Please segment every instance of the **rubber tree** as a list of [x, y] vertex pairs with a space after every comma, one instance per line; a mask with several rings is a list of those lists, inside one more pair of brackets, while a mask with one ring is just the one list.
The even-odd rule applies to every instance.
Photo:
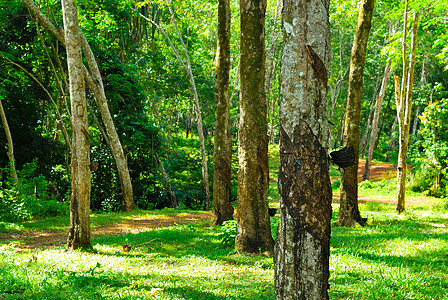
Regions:
[[375, 0], [361, 0], [360, 5], [357, 26], [351, 53], [349, 81], [343, 141], [344, 146], [351, 146], [355, 151], [355, 164], [347, 168], [343, 169], [341, 181], [340, 206], [338, 219], [336, 224], [340, 226], [353, 226], [357, 224], [364, 224], [365, 220], [360, 215], [358, 205], [358, 182], [357, 177], [359, 153], [360, 135], [360, 122], [363, 78], [363, 74], [367, 48], [367, 43], [370, 32], [374, 5]]
[[404, 28], [402, 45], [403, 63], [403, 72], [401, 86], [398, 76], [394, 76], [397, 113], [397, 117], [399, 128], [399, 150], [397, 168], [397, 205], [396, 210], [399, 214], [405, 210], [405, 199], [406, 171], [407, 165], [406, 160], [409, 141], [409, 135], [411, 120], [414, 74], [414, 70], [416, 58], [417, 36], [419, 17], [419, 11], [414, 11], [410, 55], [409, 62], [407, 56], [407, 29], [408, 3], [406, 0], [404, 12]]
[[235, 242], [238, 252], [257, 253], [261, 251], [273, 252], [273, 240], [271, 232], [267, 198], [269, 182], [267, 119], [267, 107], [265, 91], [265, 60], [266, 56], [265, 41], [265, 22], [266, 0], [240, 0], [241, 25], [240, 36], [240, 119], [238, 155], [239, 159], [237, 211], [237, 230]]
[[229, 0], [218, 0], [218, 34], [216, 64], [215, 95], [215, 124], [214, 147], [214, 155], [215, 165], [213, 179], [213, 200], [212, 211], [213, 215], [212, 220], [212, 225], [220, 225], [225, 221], [233, 219], [233, 215], [234, 209], [230, 202], [231, 180], [231, 154], [232, 140], [230, 126], [229, 76], [230, 68], [230, 27], [231, 17]]
[[72, 250], [80, 248], [91, 248], [90, 227], [90, 198], [91, 186], [90, 159], [90, 146], [89, 141], [87, 104], [86, 99], [84, 76], [84, 68], [82, 59], [81, 38], [81, 32], [78, 21], [76, 2], [73, 0], [62, 0], [63, 21], [65, 30], [65, 41], [67, 53], [67, 61], [69, 77], [69, 84], [71, 108], [72, 138], [71, 165], [71, 181], [70, 218], [70, 223], [67, 244], [67, 249]]
[[330, 45], [329, 0], [317, 0], [301, 1], [285, 0], [282, 18], [284, 38], [281, 66], [280, 109], [280, 166], [278, 180], [280, 199], [280, 216], [274, 254], [276, 299], [329, 299], [328, 293], [331, 207], [332, 192], [329, 174], [328, 145], [329, 128], [327, 105], [328, 79], [328, 71], [330, 63]]
[[[105, 94], [103, 81], [96, 61], [92, 51], [85, 37], [81, 32], [80, 40], [82, 49], [89, 67], [89, 69], [83, 65], [84, 77], [87, 84], [94, 94], [95, 98], [104, 126], [107, 137], [108, 145], [114, 157], [116, 164], [119, 177], [121, 183], [123, 207], [126, 212], [135, 208], [131, 179], [125, 155], [108, 106], [108, 102]], [[31, 0], [23, 0], [29, 10], [33, 12], [39, 22], [50, 30], [61, 43], [65, 46], [64, 30], [55, 26], [41, 11]]]

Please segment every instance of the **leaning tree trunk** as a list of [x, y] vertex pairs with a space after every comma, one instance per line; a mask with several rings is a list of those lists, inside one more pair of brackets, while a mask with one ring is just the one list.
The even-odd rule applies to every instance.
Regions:
[[394, 76], [395, 82], [395, 88], [397, 112], [397, 116], [399, 127], [399, 151], [397, 167], [397, 205], [396, 210], [399, 214], [405, 210], [405, 197], [406, 175], [406, 169], [407, 165], [406, 161], [409, 139], [409, 133], [411, 120], [410, 119], [412, 108], [412, 101], [413, 87], [414, 71], [416, 56], [416, 49], [419, 13], [417, 10], [414, 14], [413, 27], [411, 43], [411, 50], [409, 64], [409, 69], [407, 70], [407, 62], [406, 52], [407, 44], [406, 40], [407, 34], [407, 26], [408, 2], [406, 2], [405, 9], [403, 44], [403, 77], [401, 87], [398, 76]]
[[[124, 210], [131, 210], [135, 208], [133, 196], [132, 187], [129, 171], [123, 149], [117, 133], [109, 110], [102, 80], [99, 69], [90, 46], [82, 33], [81, 32], [80, 40], [90, 71], [83, 65], [85, 79], [89, 87], [94, 93], [105, 128], [110, 141], [108, 145], [113, 155], [117, 165], [117, 169], [121, 184]], [[33, 12], [40, 23], [41, 23], [49, 29], [64, 46], [65, 44], [64, 31], [55, 27], [50, 21], [31, 0], [23, 0], [29, 10]]]
[[331, 205], [332, 193], [329, 174], [328, 145], [329, 126], [327, 108], [327, 90], [330, 48], [329, 0], [319, 0], [299, 1], [285, 0], [283, 14], [284, 44], [281, 67], [280, 108], [280, 166], [278, 182], [280, 197], [280, 218], [275, 246], [274, 262], [275, 266], [275, 285], [276, 299], [329, 299], [328, 295]]
[[91, 248], [90, 227], [90, 196], [91, 186], [90, 159], [90, 151], [88, 127], [88, 119], [83, 68], [81, 44], [80, 46], [81, 33], [78, 22], [77, 11], [75, 0], [62, 0], [63, 19], [65, 30], [65, 39], [69, 77], [71, 109], [72, 115], [72, 157], [71, 161], [72, 173], [70, 212], [70, 225], [67, 243], [67, 248], [70, 250], [81, 248]]
[[261, 251], [273, 252], [273, 240], [271, 232], [267, 198], [269, 179], [268, 154], [267, 119], [267, 107], [265, 93], [265, 52], [264, 29], [266, 5], [266, 0], [240, 0], [241, 26], [241, 43], [240, 76], [241, 80], [240, 97], [239, 161], [238, 184], [237, 221], [238, 225], [235, 243], [239, 252], [257, 253]]
[[212, 211], [213, 215], [212, 220], [212, 225], [220, 225], [225, 221], [233, 219], [233, 215], [234, 209], [230, 202], [231, 180], [231, 142], [230, 117], [229, 86], [230, 58], [230, 0], [218, 0], [218, 38], [216, 64], [215, 99], [216, 104], [215, 113], [215, 120], [214, 155], [215, 165], [213, 181], [213, 202]]
[[19, 180], [15, 166], [14, 151], [12, 136], [10, 130], [9, 125], [7, 121], [6, 115], [2, 104], [2, 99], [0, 96], [0, 114], [6, 137], [8, 146], [7, 155], [9, 160], [10, 174], [12, 180], [14, 184], [17, 184]]
[[368, 151], [362, 180], [368, 180], [370, 176], [370, 168], [371, 162], [373, 155], [373, 151], [375, 144], [378, 128], [379, 117], [383, 101], [385, 94], [385, 90], [390, 77], [392, 72], [392, 64], [391, 60], [389, 60], [384, 71], [383, 79], [382, 81], [380, 93], [377, 97], [376, 106], [373, 118], [372, 124], [372, 128], [370, 138]]
[[337, 225], [342, 226], [353, 226], [358, 223], [363, 225], [366, 221], [361, 217], [358, 206], [358, 184], [357, 177], [359, 153], [360, 133], [360, 120], [362, 93], [363, 77], [363, 72], [365, 63], [367, 44], [371, 26], [371, 22], [374, 6], [374, 0], [361, 0], [358, 21], [351, 56], [351, 60], [345, 124], [344, 137], [344, 145], [353, 147], [355, 151], [355, 164], [343, 170], [341, 182], [341, 189], [339, 216], [338, 215]]

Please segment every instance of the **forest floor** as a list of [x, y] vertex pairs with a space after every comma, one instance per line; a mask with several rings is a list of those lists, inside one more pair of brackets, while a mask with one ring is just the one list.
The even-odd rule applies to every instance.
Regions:
[[[156, 218], [141, 214], [134, 214], [127, 218], [123, 218], [117, 219], [115, 223], [109, 223], [106, 225], [98, 225], [102, 222], [92, 222], [92, 238], [111, 235], [135, 234], [157, 228], [171, 226], [177, 224], [184, 224], [210, 221], [211, 216], [211, 212], [193, 212], [195, 213], [169, 214], [160, 214]], [[59, 247], [65, 244], [68, 232], [68, 224], [62, 224], [56, 229], [50, 225], [50, 229], [44, 228], [27, 228], [14, 233], [0, 232], [0, 243], [9, 242], [15, 244], [15, 251], [19, 252], [24, 251], [31, 251], [38, 248], [52, 248]], [[396, 172], [396, 167], [392, 164], [374, 162], [372, 165], [370, 175], [371, 180], [377, 180], [390, 178], [395, 176]], [[365, 195], [359, 194], [359, 203], [371, 201], [386, 203], [394, 203], [396, 200], [386, 196], [379, 196]], [[434, 198], [422, 197], [406, 197], [406, 206], [414, 206], [431, 204]], [[365, 161], [361, 160], [359, 165], [358, 174], [358, 180], [361, 180], [364, 169]], [[339, 194], [333, 194], [335, 204], [339, 202]], [[278, 203], [273, 203], [272, 207], [278, 207]], [[92, 215], [93, 220], [96, 215]]]

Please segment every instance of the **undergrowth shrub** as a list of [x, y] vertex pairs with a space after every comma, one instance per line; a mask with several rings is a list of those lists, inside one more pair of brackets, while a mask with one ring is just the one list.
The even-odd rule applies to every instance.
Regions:
[[221, 233], [219, 236], [220, 241], [221, 239], [221, 243], [227, 246], [232, 246], [232, 248], [235, 244], [235, 240], [237, 228], [237, 222], [234, 220], [229, 220], [224, 222], [220, 228]]
[[[37, 161], [31, 163], [25, 164], [22, 170], [17, 171], [19, 179], [17, 184], [12, 183], [10, 179], [2, 183], [2, 188], [0, 192], [0, 220], [9, 222], [29, 220], [38, 217], [47, 217], [67, 214], [68, 210], [68, 206], [64, 203], [58, 202], [54, 197], [47, 189], [47, 181], [43, 175], [36, 175], [37, 165]], [[8, 172], [6, 169], [2, 172]]]

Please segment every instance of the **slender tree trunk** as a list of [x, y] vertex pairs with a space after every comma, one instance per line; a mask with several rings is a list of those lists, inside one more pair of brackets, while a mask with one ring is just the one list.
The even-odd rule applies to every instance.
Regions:
[[[124, 210], [128, 211], [135, 208], [133, 197], [132, 187], [129, 170], [122, 146], [117, 133], [109, 110], [102, 80], [99, 69], [91, 49], [85, 37], [81, 31], [80, 38], [80, 42], [90, 69], [90, 71], [83, 65], [85, 79], [90, 89], [94, 92], [97, 103], [105, 128], [110, 140], [109, 146], [116, 162], [118, 172], [121, 183]], [[29, 9], [35, 14], [37, 19], [50, 30], [63, 45], [66, 45], [66, 43], [63, 30], [55, 27], [51, 22], [34, 4], [31, 0], [23, 0]]]
[[63, 0], [62, 5], [68, 68], [69, 75], [70, 95], [72, 118], [72, 157], [71, 161], [72, 173], [70, 212], [70, 225], [67, 243], [67, 248], [70, 250], [81, 248], [91, 248], [90, 227], [90, 198], [91, 186], [90, 159], [90, 151], [88, 127], [88, 115], [87, 110], [81, 46], [80, 44], [81, 34], [78, 22], [76, 2], [73, 0]]
[[234, 209], [230, 202], [231, 180], [231, 142], [232, 140], [230, 126], [229, 78], [230, 66], [230, 23], [231, 19], [230, 12], [230, 0], [218, 0], [218, 38], [216, 64], [215, 99], [216, 104], [215, 113], [215, 120], [214, 156], [215, 164], [213, 181], [213, 203], [212, 210], [213, 214], [212, 221], [212, 225], [220, 225], [225, 221], [233, 219], [233, 215]]
[[405, 210], [405, 199], [406, 171], [407, 165], [406, 160], [409, 141], [410, 117], [412, 110], [412, 101], [415, 61], [419, 13], [417, 10], [414, 14], [413, 26], [411, 44], [411, 50], [409, 62], [409, 71], [406, 67], [408, 62], [406, 55], [407, 41], [406, 43], [407, 31], [408, 2], [406, 2], [405, 9], [403, 43], [403, 77], [401, 89], [398, 76], [394, 76], [395, 82], [397, 109], [397, 116], [399, 127], [399, 152], [397, 168], [397, 205], [396, 210], [399, 214]]
[[328, 295], [331, 205], [332, 193], [329, 174], [329, 162], [327, 157], [329, 128], [327, 106], [327, 94], [328, 72], [330, 57], [330, 47], [329, 0], [319, 0], [299, 1], [285, 0], [283, 14], [284, 44], [281, 67], [280, 108], [280, 166], [278, 183], [280, 196], [280, 218], [275, 246], [274, 262], [275, 266], [275, 285], [276, 299], [329, 299]]
[[268, 138], [269, 136], [269, 143], [274, 144], [275, 140], [274, 133], [274, 117], [276, 98], [271, 92], [273, 78], [275, 78], [276, 74], [277, 64], [275, 58], [277, 53], [279, 33], [276, 29], [278, 23], [278, 19], [282, 9], [282, 0], [277, 0], [277, 4], [275, 12], [274, 23], [270, 36], [269, 40], [270, 44], [269, 50], [267, 54], [266, 77], [265, 88], [268, 107], [268, 115], [267, 119], [270, 120], [269, 131]]
[[167, 4], [181, 44], [184, 52], [185, 58], [185, 62], [181, 57], [165, 30], [152, 20], [140, 13], [140, 16], [155, 26], [164, 36], [167, 40], [176, 56], [176, 57], [189, 77], [190, 85], [194, 100], [194, 105], [196, 113], [198, 119], [197, 123], [197, 127], [200, 144], [200, 149], [202, 160], [202, 172], [204, 196], [205, 200], [204, 206], [205, 210], [209, 210], [209, 198], [210, 200], [209, 191], [208, 166], [205, 146], [205, 142], [202, 117], [194, 76], [192, 72], [190, 59], [188, 53], [188, 49], [184, 42], [181, 34], [178, 28], [174, 13], [172, 8], [168, 0], [166, 0], [166, 4]]
[[273, 240], [271, 232], [267, 198], [269, 179], [268, 154], [267, 119], [267, 107], [265, 93], [265, 50], [264, 32], [266, 0], [240, 0], [241, 28], [241, 39], [240, 46], [241, 50], [240, 69], [241, 86], [240, 90], [240, 113], [239, 146], [238, 152], [239, 162], [238, 182], [237, 219], [238, 225], [235, 243], [239, 252], [257, 253], [261, 251], [273, 252]]
[[[398, 120], [397, 116], [396, 116], [393, 123], [391, 127], [390, 140], [387, 152], [389, 152], [396, 148], [396, 141], [393, 137], [395, 132], [397, 128], [396, 126], [398, 122]], [[385, 158], [385, 162], [390, 162], [390, 153], [387, 153], [386, 157]]]
[[9, 126], [4, 109], [2, 103], [2, 97], [0, 97], [0, 114], [6, 137], [8, 146], [7, 154], [9, 161], [10, 175], [12, 180], [14, 184], [18, 184], [19, 181], [17, 173], [15, 166], [14, 149], [12, 137]]
[[385, 90], [390, 77], [392, 73], [392, 64], [391, 60], [389, 60], [384, 71], [383, 79], [382, 81], [380, 93], [377, 97], [376, 106], [373, 118], [369, 146], [365, 166], [363, 176], [363, 180], [368, 180], [370, 173], [370, 166], [373, 154], [378, 128], [379, 117], [383, 101], [385, 94]]
[[84, 35], [81, 32], [81, 43], [90, 71], [90, 73], [84, 65], [86, 80], [90, 88], [94, 93], [97, 106], [101, 115], [104, 126], [109, 142], [108, 144], [116, 163], [117, 171], [121, 184], [123, 211], [130, 211], [135, 209], [135, 205], [132, 186], [131, 179], [127, 162], [124, 152], [109, 109], [101, 75], [94, 55]]
[[367, 146], [368, 134], [370, 130], [372, 122], [372, 116], [374, 111], [375, 103], [377, 103], [377, 97], [378, 91], [381, 81], [381, 71], [379, 71], [376, 83], [375, 88], [371, 102], [368, 115], [367, 118], [367, 123], [363, 137], [361, 145], [361, 157], [364, 158], [365, 156], [366, 148]]
[[156, 155], [156, 159], [165, 182], [166, 186], [166, 188], [165, 188], [170, 204], [171, 207], [173, 208], [177, 208], [178, 204], [177, 199], [174, 192], [172, 188], [170, 179], [163, 165], [163, 164], [157, 154]]
[[347, 102], [344, 136], [344, 146], [352, 146], [355, 150], [355, 164], [343, 170], [341, 182], [341, 188], [340, 207], [337, 225], [342, 226], [353, 226], [357, 224], [364, 224], [365, 220], [361, 218], [358, 206], [358, 185], [357, 176], [359, 153], [360, 131], [360, 121], [363, 75], [363, 71], [365, 63], [367, 44], [371, 26], [371, 22], [374, 6], [374, 0], [361, 0], [360, 5], [358, 23], [351, 55], [351, 61]]

